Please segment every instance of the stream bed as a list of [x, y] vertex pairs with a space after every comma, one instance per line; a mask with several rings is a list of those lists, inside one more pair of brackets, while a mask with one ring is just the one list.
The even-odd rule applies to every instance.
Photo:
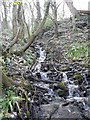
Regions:
[[46, 61], [46, 53], [42, 46], [38, 45], [37, 44], [35, 48], [36, 50], [36, 56], [37, 58], [36, 63], [32, 69], [32, 75], [37, 79], [33, 84], [36, 89], [36, 97], [34, 102], [35, 108], [33, 108], [34, 115], [32, 119], [37, 118], [41, 120], [44, 118], [45, 119], [60, 118], [66, 118], [71, 119], [69, 118], [82, 119], [80, 118], [85, 119], [90, 118], [90, 114], [89, 116], [90, 110], [90, 86], [88, 80], [87, 82], [88, 70], [82, 68], [78, 66], [78, 63], [71, 64], [70, 69], [66, 71], [58, 71], [56, 66], [55, 65], [55, 64], [48, 63], [48, 61]]
[[[17, 111], [15, 107], [15, 113], [14, 111], [13, 114], [13, 120], [15, 119], [31, 120], [35, 119], [42, 120], [46, 119], [51, 120], [56, 118], [61, 119], [66, 119], [70, 120], [70, 118], [77, 120], [82, 120], [80, 119], [86, 120], [90, 119], [90, 84], [88, 72], [88, 68], [82, 67], [79, 63], [83, 61], [77, 61], [70, 63], [64, 63], [64, 65], [62, 65], [62, 63], [59, 64], [52, 61], [52, 62], [47, 59], [47, 54], [44, 48], [43, 44], [36, 43], [34, 46], [36, 58], [35, 62], [32, 67], [27, 66], [22, 64], [22, 62], [23, 58], [21, 57], [22, 58], [16, 56], [7, 64], [8, 70], [8, 76], [10, 76], [11, 77], [16, 75], [17, 81], [21, 81], [23, 75], [24, 79], [31, 85], [30, 91], [26, 88], [28, 95], [28, 107], [30, 114], [29, 118], [27, 115], [25, 105], [26, 107], [25, 101], [22, 102], [22, 106], [20, 102], [20, 104], [22, 112], [21, 111], [21, 116], [18, 117]], [[21, 91], [21, 87], [20, 90], [18, 91]], [[22, 94], [20, 93], [19, 93], [20, 95]], [[9, 64], [9, 68], [8, 66]], [[66, 68], [65, 66], [66, 64]], [[22, 119], [21, 117], [22, 115]]]

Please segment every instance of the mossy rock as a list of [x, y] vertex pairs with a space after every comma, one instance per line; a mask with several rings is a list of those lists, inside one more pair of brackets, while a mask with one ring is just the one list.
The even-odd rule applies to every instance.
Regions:
[[81, 73], [76, 73], [73, 75], [74, 81], [75, 84], [79, 84], [80, 85], [83, 81], [83, 75], [82, 77]]
[[63, 71], [68, 71], [70, 69], [69, 66], [63, 66], [61, 69], [61, 71], [65, 72]]
[[73, 76], [74, 79], [82, 80], [82, 76], [81, 73], [75, 73]]
[[66, 90], [66, 87], [64, 82], [59, 82], [58, 85], [59, 88], [65, 90]]
[[68, 90], [63, 90], [59, 89], [57, 92], [60, 97], [64, 97], [68, 95]]

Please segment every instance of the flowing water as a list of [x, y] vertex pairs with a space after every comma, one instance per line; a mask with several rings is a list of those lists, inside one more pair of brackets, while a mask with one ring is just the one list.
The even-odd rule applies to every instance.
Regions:
[[[88, 110], [89, 106], [88, 108], [87, 102], [86, 104], [87, 98], [85, 97], [81, 97], [80, 95], [79, 86], [74, 84], [74, 82], [69, 80], [66, 73], [64, 71], [63, 75], [63, 79], [65, 83], [66, 81], [68, 85], [69, 92], [69, 96], [68, 94], [67, 100], [70, 100], [68, 101], [73, 100], [77, 101], [77, 103], [82, 102], [83, 106], [84, 111], [85, 110]], [[86, 83], [87, 85], [88, 83], [88, 82], [84, 73], [84, 80]], [[67, 82], [67, 81], [68, 81], [69, 82]]]
[[[49, 78], [47, 74], [47, 72], [42, 72], [41, 68], [42, 64], [42, 62], [44, 62], [46, 58], [46, 53], [44, 49], [43, 51], [43, 48], [39, 45], [36, 46], [37, 52], [37, 63], [33, 71], [33, 75], [37, 75], [35, 74], [40, 73], [41, 83], [35, 83], [39, 85], [37, 86], [43, 86], [41, 87], [47, 88], [48, 92], [49, 93], [45, 93], [45, 96], [55, 96], [55, 94], [52, 88], [51, 90], [48, 85], [42, 82], [44, 80], [49, 80]], [[74, 84], [74, 81], [70, 80], [67, 75], [69, 73], [67, 72], [62, 72], [63, 77], [62, 80], [67, 86], [68, 87], [68, 91], [69, 95], [67, 96], [67, 100], [70, 100], [68, 101], [73, 100], [74, 100], [78, 102], [79, 102], [79, 101], [83, 103], [83, 107], [86, 111], [88, 107], [87, 106], [86, 101], [85, 103], [86, 98], [85, 97], [81, 97], [80, 94], [79, 86]], [[83, 74], [84, 80], [87, 85], [88, 85], [88, 82], [86, 78], [85, 74]]]
[[68, 98], [76, 96], [77, 97], [79, 97], [78, 85], [75, 85], [74, 82], [69, 80], [66, 73], [64, 71], [63, 76], [63, 80], [66, 84], [67, 82], [67, 85], [69, 90], [69, 94]]

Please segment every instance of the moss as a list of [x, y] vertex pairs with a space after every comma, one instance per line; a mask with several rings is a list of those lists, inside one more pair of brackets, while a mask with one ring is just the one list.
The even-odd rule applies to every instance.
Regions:
[[64, 89], [65, 91], [66, 87], [64, 82], [59, 82], [58, 86], [60, 89]]
[[82, 77], [81, 73], [75, 73], [73, 76], [74, 79], [78, 79], [78, 80], [82, 79]]
[[58, 95], [61, 97], [67, 96], [68, 92], [68, 90], [63, 90], [59, 89], [58, 91]]
[[59, 90], [58, 93], [59, 96], [64, 96], [65, 94], [66, 93], [62, 90]]

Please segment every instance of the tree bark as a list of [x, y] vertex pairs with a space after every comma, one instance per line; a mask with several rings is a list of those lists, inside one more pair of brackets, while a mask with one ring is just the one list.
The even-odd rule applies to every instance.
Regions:
[[[17, 18], [19, 26], [21, 29], [20, 33], [19, 38], [22, 38], [20, 39], [24, 38], [24, 22], [23, 18], [24, 20], [23, 16], [24, 18], [23, 11], [23, 7], [22, 4], [18, 5], [18, 13], [17, 11], [18, 18], [17, 16], [18, 20]], [[22, 0], [21, 1], [22, 3]]]
[[37, 22], [39, 23], [41, 20], [41, 13], [40, 4], [39, 0], [36, 0], [36, 4], [37, 12]]
[[26, 80], [24, 80], [19, 82], [15, 81], [8, 77], [4, 71], [0, 68], [0, 73], [2, 76], [2, 83], [6, 88], [14, 86], [21, 87], [25, 88], [26, 89], [30, 90], [31, 86], [28, 82], [26, 85]]
[[73, 1], [71, 0], [65, 0], [65, 2], [69, 8], [70, 10], [70, 11], [74, 17], [79, 17], [79, 14], [77, 10], [73, 5]]
[[[12, 23], [13, 35], [14, 38], [17, 32], [18, 25], [17, 20], [17, 6], [13, 4], [12, 17], [13, 18]], [[16, 0], [13, 1], [15, 2]]]
[[73, 30], [75, 30], [76, 26], [75, 17], [77, 17], [78, 19], [79, 15], [79, 14], [75, 7], [73, 5], [73, 1], [71, 0], [65, 0], [65, 2], [69, 8], [71, 13], [72, 13], [72, 20], [73, 26]]
[[[18, 29], [19, 26], [21, 29], [19, 34], [19, 38], [23, 38], [24, 36], [24, 29], [23, 16], [23, 9], [22, 4], [16, 5], [13, 4], [12, 18], [13, 18], [12, 24], [13, 28], [13, 37], [15, 37], [17, 33]], [[13, 0], [15, 1], [17, 0]], [[21, 1], [22, 3], [22, 0]]]
[[57, 10], [56, 1], [54, 0], [51, 1], [51, 6], [54, 18], [53, 18], [55, 29], [55, 37], [58, 38], [58, 29], [57, 16]]
[[6, 2], [4, 2], [4, 0], [3, 1], [4, 12], [4, 16], [5, 16], [3, 20], [4, 24], [3, 23], [4, 27], [3, 25], [4, 29], [7, 28], [8, 28], [7, 15], [7, 13]]
[[29, 4], [29, 5], [31, 13], [31, 31], [33, 34], [34, 28], [34, 20], [35, 22], [34, 11], [33, 13], [34, 9], [32, 7], [30, 3]]

